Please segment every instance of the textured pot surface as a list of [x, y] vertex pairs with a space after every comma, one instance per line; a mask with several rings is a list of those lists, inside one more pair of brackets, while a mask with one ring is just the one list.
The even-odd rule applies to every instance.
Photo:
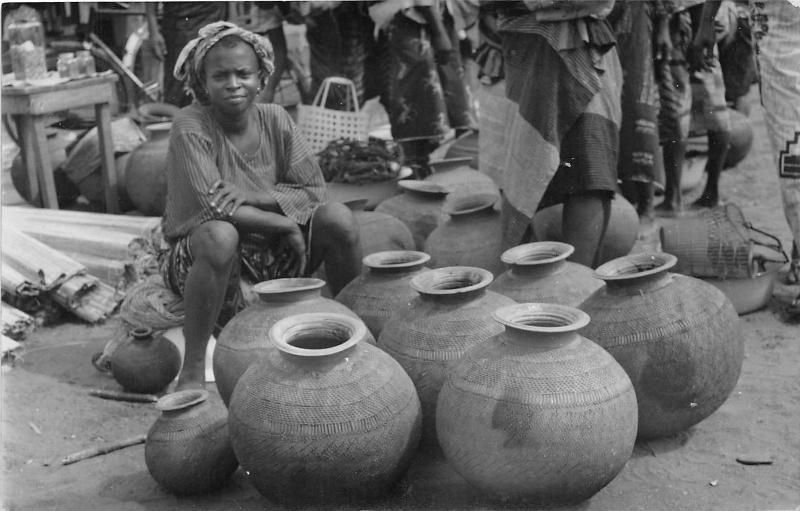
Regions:
[[744, 343], [737, 314], [732, 304], [720, 290], [698, 279], [669, 272], [677, 260], [671, 254], [635, 254], [614, 260], [598, 268], [596, 273], [607, 285], [587, 299], [581, 307], [593, 320], [582, 332], [610, 352], [625, 369], [635, 386], [639, 407], [639, 435], [644, 438], [659, 437], [673, 434], [694, 425], [710, 415], [725, 402], [737, 383], [743, 361]]
[[447, 192], [444, 188], [434, 184], [416, 180], [402, 180], [397, 183], [405, 192], [389, 198], [380, 203], [374, 211], [391, 215], [398, 219], [406, 225], [412, 234], [417, 250], [423, 250], [426, 240], [430, 234], [446, 217], [442, 210], [444, 205]]
[[412, 382], [398, 364], [382, 350], [363, 342], [366, 326], [358, 319], [335, 313], [312, 313], [291, 316], [276, 323], [269, 334], [277, 349], [271, 350], [242, 376], [231, 398], [228, 420], [234, 451], [253, 484], [261, 494], [278, 502], [292, 505], [327, 504], [385, 496], [406, 472], [419, 440], [420, 424], [420, 405]]
[[425, 244], [425, 252], [431, 256], [431, 263], [434, 267], [457, 266], [473, 266], [486, 269], [496, 274], [503, 272], [503, 265], [500, 258], [502, 253], [502, 222], [500, 213], [493, 208], [498, 197], [489, 194], [459, 196], [449, 202], [444, 211], [450, 215], [448, 219], [431, 232]]
[[200, 494], [213, 491], [225, 484], [238, 466], [229, 438], [226, 412], [223, 406], [208, 402], [208, 392], [201, 390], [185, 390], [166, 395], [155, 405], [163, 412], [148, 432], [145, 448], [145, 462], [152, 477], [162, 486], [171, 492], [180, 495]]
[[468, 164], [461, 164], [454, 168], [447, 168], [438, 166], [435, 162], [431, 164], [435, 171], [424, 180], [440, 185], [451, 192], [452, 196], [456, 197], [479, 194], [487, 194], [499, 196], [498, 188], [494, 181], [487, 175], [477, 170], [470, 168]]
[[500, 258], [509, 268], [493, 281], [489, 289], [513, 299], [520, 303], [534, 302], [553, 303], [577, 307], [594, 292], [603, 286], [603, 282], [594, 277], [594, 271], [583, 265], [565, 260], [574, 252], [574, 247], [566, 243], [554, 242], [533, 242], [514, 247], [504, 252]]
[[412, 233], [404, 223], [390, 214], [374, 211], [355, 211], [354, 215], [359, 226], [362, 254], [366, 256], [378, 252], [392, 250], [416, 250], [416, 245]]
[[449, 463], [473, 485], [501, 499], [542, 504], [573, 502], [588, 499], [616, 476], [630, 457], [636, 437], [637, 417], [636, 397], [630, 380], [623, 369], [606, 351], [576, 332], [590, 320], [586, 314], [574, 308], [552, 304], [521, 304], [499, 309], [494, 315], [505, 327], [505, 331], [468, 350], [460, 362], [450, 371], [439, 395], [437, 410], [437, 431], [441, 446]]
[[491, 273], [484, 269], [467, 267], [448, 267], [428, 271], [414, 277], [410, 283], [419, 295], [397, 310], [384, 325], [378, 340], [378, 345], [398, 361], [414, 382], [422, 405], [423, 421], [423, 444], [436, 445], [435, 411], [438, 394], [447, 372], [469, 348], [502, 331], [502, 326], [492, 319], [492, 312], [498, 308], [516, 303], [509, 298], [486, 290], [492, 279]]
[[150, 328], [136, 328], [131, 331], [129, 338], [115, 349], [110, 358], [110, 369], [115, 380], [125, 389], [133, 392], [146, 393], [157, 393], [161, 391], [178, 375], [182, 361], [178, 348], [171, 342], [160, 334], [154, 335]]
[[406, 304], [417, 295], [410, 285], [411, 278], [428, 269], [424, 266], [431, 258], [423, 252], [405, 250], [403, 251], [384, 251], [365, 256], [363, 262], [367, 269], [345, 286], [336, 297], [336, 300], [348, 307], [363, 320], [374, 337], [378, 337], [385, 323], [398, 308]]
[[[227, 405], [237, 381], [251, 363], [272, 347], [268, 337], [269, 329], [279, 320], [295, 314], [307, 312], [337, 312], [357, 317], [349, 308], [333, 299], [322, 297], [320, 293], [325, 284], [323, 280], [312, 278], [286, 278], [262, 282], [253, 286], [253, 291], [259, 295], [260, 299], [237, 314], [229, 321], [220, 333], [213, 355], [212, 364], [216, 385], [223, 402]], [[375, 342], [370, 334], [368, 340]]]

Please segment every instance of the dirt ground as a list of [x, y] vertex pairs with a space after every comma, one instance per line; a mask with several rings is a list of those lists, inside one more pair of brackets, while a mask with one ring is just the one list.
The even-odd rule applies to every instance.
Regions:
[[[145, 433], [158, 415], [152, 404], [130, 404], [89, 397], [89, 388], [119, 389], [114, 380], [96, 371], [89, 361], [92, 354], [101, 350], [118, 325], [115, 319], [93, 328], [75, 321], [37, 330], [25, 341], [14, 366], [4, 366], [1, 374], [3, 467], [0, 493], [6, 510], [236, 510], [281, 509], [256, 493], [240, 468], [226, 487], [211, 495], [178, 499], [160, 488], [146, 471], [143, 444], [65, 466], [58, 463], [63, 456], [81, 449]], [[800, 510], [800, 325], [784, 315], [779, 301], [774, 299], [766, 309], [740, 317], [746, 344], [746, 357], [738, 385], [726, 403], [704, 422], [671, 438], [637, 443], [632, 457], [616, 479], [577, 510]], [[777, 180], [769, 154], [761, 111], [755, 89], [752, 93], [755, 146], [746, 160], [722, 176], [723, 199], [738, 204], [753, 224], [777, 235], [787, 247], [790, 238], [780, 205]], [[353, 509], [502, 509], [502, 505], [485, 499], [441, 459], [421, 452], [397, 491], [380, 502], [354, 503]], [[9, 198], [7, 171], [13, 151], [3, 137], [4, 204]], [[762, 465], [745, 465], [736, 461], [739, 456], [770, 462]], [[779, 285], [775, 295], [787, 295], [792, 290]], [[653, 240], [645, 237], [639, 246], [646, 246]]]

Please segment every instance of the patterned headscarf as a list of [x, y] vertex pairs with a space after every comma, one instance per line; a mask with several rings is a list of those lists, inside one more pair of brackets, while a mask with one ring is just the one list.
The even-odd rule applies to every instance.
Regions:
[[261, 87], [264, 87], [269, 76], [274, 70], [274, 56], [272, 46], [268, 39], [241, 28], [231, 22], [219, 21], [208, 24], [198, 31], [198, 37], [188, 42], [181, 51], [177, 59], [173, 72], [174, 78], [184, 81], [184, 89], [196, 99], [200, 100], [203, 89], [204, 77], [200, 75], [204, 58], [210, 49], [223, 38], [229, 36], [236, 36], [252, 46], [259, 61], [259, 67], [263, 72], [261, 78]]

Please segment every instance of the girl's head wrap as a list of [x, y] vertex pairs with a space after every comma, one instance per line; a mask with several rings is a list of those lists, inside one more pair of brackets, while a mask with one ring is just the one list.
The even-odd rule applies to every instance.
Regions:
[[202, 102], [205, 94], [203, 70], [203, 62], [206, 55], [213, 46], [222, 39], [228, 36], [235, 36], [252, 46], [259, 61], [259, 66], [261, 71], [260, 86], [264, 87], [269, 76], [274, 70], [274, 56], [272, 46], [268, 39], [241, 28], [231, 22], [219, 21], [208, 24], [198, 31], [198, 37], [188, 42], [181, 51], [177, 59], [173, 73], [175, 78], [184, 82], [184, 89], [196, 99]]

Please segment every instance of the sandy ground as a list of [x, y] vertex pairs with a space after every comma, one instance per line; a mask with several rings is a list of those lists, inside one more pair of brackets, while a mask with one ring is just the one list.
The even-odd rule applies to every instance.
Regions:
[[[103, 400], [87, 395], [89, 388], [119, 389], [114, 380], [94, 370], [89, 357], [101, 349], [117, 327], [116, 319], [103, 325], [90, 327], [74, 322], [35, 331], [24, 344], [15, 365], [2, 367], [2, 413], [3, 469], [0, 490], [6, 510], [236, 510], [281, 509], [255, 492], [240, 469], [225, 488], [211, 495], [179, 499], [159, 488], [146, 471], [142, 444], [63, 467], [58, 461], [68, 453], [146, 432], [159, 413], [149, 404], [132, 404]], [[574, 509], [592, 510], [800, 510], [800, 324], [789, 322], [776, 299], [766, 309], [740, 317], [746, 344], [746, 356], [739, 383], [727, 402], [712, 416], [691, 429], [669, 438], [637, 443], [632, 457], [618, 477], [590, 500]], [[754, 149], [745, 161], [722, 176], [723, 199], [739, 204], [752, 223], [777, 235], [786, 246], [790, 239], [780, 206], [777, 181], [768, 153], [761, 109], [753, 92]], [[381, 502], [353, 503], [352, 509], [501, 509], [502, 505], [485, 499], [441, 459], [420, 452], [398, 490]], [[14, 150], [3, 137], [4, 203], [9, 204], [7, 169]], [[764, 465], [744, 465], [735, 461], [740, 456], [771, 462]], [[779, 286], [775, 294], [784, 296], [792, 290]], [[640, 245], [648, 245], [647, 235]]]

